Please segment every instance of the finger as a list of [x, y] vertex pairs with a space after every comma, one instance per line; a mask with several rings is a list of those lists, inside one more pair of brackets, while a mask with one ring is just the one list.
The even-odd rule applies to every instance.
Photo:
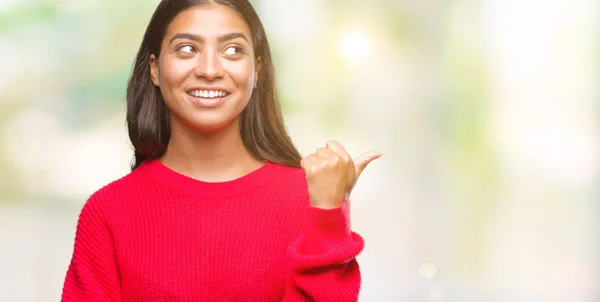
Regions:
[[339, 164], [344, 164], [344, 161], [335, 153], [330, 149], [328, 148], [319, 148], [317, 151], [317, 155], [324, 159], [323, 164], [326, 165], [332, 165], [336, 166]]
[[312, 153], [306, 156], [307, 157], [302, 158], [300, 163], [302, 168], [305, 169], [309, 167], [313, 164], [315, 163], [316, 159], [320, 157], [320, 156], [314, 153]]
[[308, 157], [309, 162], [310, 160], [310, 165], [314, 167], [318, 167], [326, 165], [328, 161], [328, 158], [320, 155], [320, 154], [313, 153], [312, 155]]
[[332, 150], [335, 153], [342, 159], [345, 161], [349, 161], [350, 160], [350, 156], [343, 146], [338, 142], [334, 140], [329, 140], [326, 145], [328, 149]]
[[323, 148], [319, 148], [316, 153], [317, 154], [322, 157], [325, 158], [331, 158], [335, 156], [335, 153], [330, 149], [322, 147]]
[[315, 172], [318, 167], [320, 160], [318, 159], [322, 158], [320, 156], [313, 153], [309, 155], [301, 160], [301, 166], [304, 171], [307, 178], [310, 178]]
[[305, 170], [307, 169], [309, 162], [310, 161], [309, 157], [305, 157], [301, 159], [300, 164], [301, 168]]
[[364, 153], [363, 154], [357, 157], [354, 161], [355, 169], [356, 169], [357, 177], [359, 176], [370, 162], [380, 157], [381, 157], [381, 153], [373, 151], [368, 152]]

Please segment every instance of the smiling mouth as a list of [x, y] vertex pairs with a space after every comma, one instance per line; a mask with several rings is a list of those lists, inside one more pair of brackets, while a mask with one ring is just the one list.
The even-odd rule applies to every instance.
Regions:
[[187, 94], [193, 97], [200, 98], [206, 98], [210, 99], [219, 98], [225, 97], [229, 95], [229, 93], [224, 91], [218, 90], [193, 90], [188, 92], [187, 93]]

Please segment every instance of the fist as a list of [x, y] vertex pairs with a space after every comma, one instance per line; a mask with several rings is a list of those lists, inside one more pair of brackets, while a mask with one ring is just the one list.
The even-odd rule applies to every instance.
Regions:
[[330, 140], [325, 147], [319, 148], [316, 152], [309, 155], [301, 160], [301, 166], [304, 170], [307, 178], [309, 196], [311, 205], [319, 208], [330, 209], [339, 207], [349, 196], [361, 173], [370, 162], [380, 157], [381, 154], [374, 152], [367, 152], [353, 160], [340, 143]]

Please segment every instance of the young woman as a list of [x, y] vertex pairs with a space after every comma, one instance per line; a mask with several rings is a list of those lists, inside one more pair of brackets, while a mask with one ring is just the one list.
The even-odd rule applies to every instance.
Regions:
[[353, 161], [341, 145], [333, 140], [306, 158], [301, 157], [285, 131], [277, 98], [271, 54], [263, 26], [248, 0], [162, 0], [153, 15], [143, 38], [127, 90], [127, 123], [136, 158], [131, 173], [95, 192], [84, 205], [78, 222], [73, 255], [64, 284], [61, 301], [357, 301], [361, 279], [355, 258], [363, 247], [363, 239], [350, 229], [348, 197], [357, 179], [368, 163], [381, 155], [373, 152], [366, 153]]

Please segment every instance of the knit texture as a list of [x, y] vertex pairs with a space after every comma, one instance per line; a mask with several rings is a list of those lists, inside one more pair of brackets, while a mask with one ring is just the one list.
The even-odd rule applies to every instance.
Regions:
[[232, 181], [213, 183], [199, 181], [180, 174], [163, 165], [159, 160], [145, 162], [133, 172], [95, 192], [84, 205], [78, 221], [73, 254], [64, 282], [62, 301], [317, 301], [357, 301], [361, 281], [359, 268], [355, 258], [364, 247], [363, 239], [351, 230], [349, 220], [349, 201], [335, 209], [325, 210], [310, 206], [306, 178], [303, 170], [268, 162], [255, 171]]

